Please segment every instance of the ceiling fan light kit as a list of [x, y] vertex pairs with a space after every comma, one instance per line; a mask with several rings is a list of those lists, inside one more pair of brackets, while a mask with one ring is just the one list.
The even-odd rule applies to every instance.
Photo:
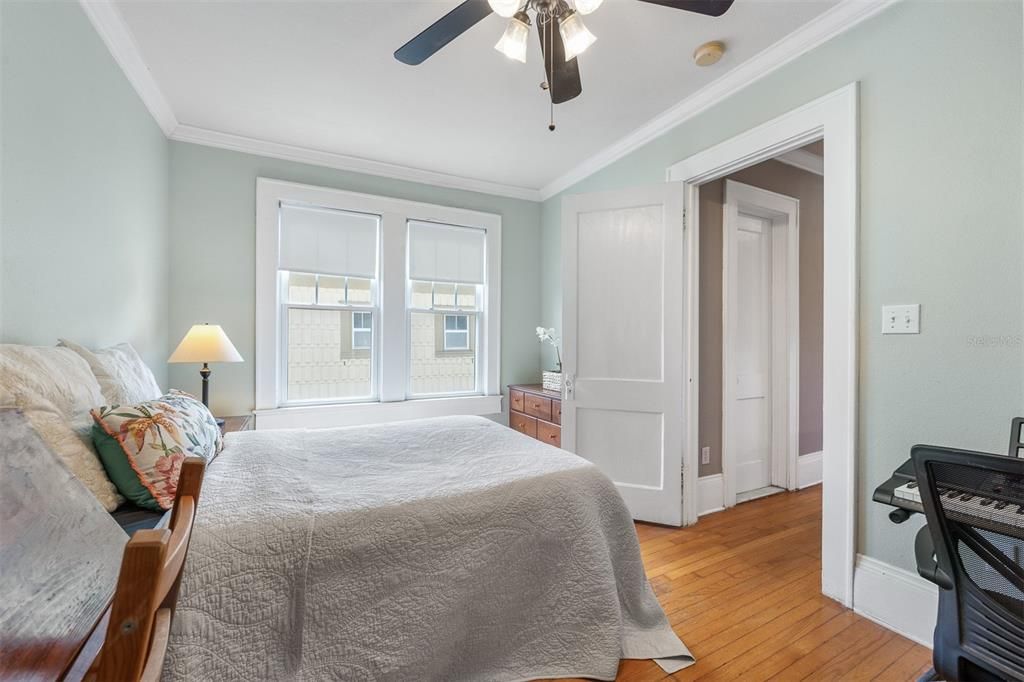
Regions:
[[[546, 81], [540, 86], [548, 93], [552, 106], [571, 100], [583, 93], [577, 57], [597, 40], [583, 23], [582, 17], [600, 8], [603, 0], [465, 0], [397, 50], [394, 55], [398, 61], [411, 65], [420, 64], [469, 29], [493, 13], [511, 20], [494, 48], [511, 59], [525, 63], [530, 22], [529, 12], [533, 12], [540, 40]], [[638, 0], [643, 2], [713, 17], [722, 16], [735, 0]], [[704, 66], [716, 63], [724, 52], [724, 45], [717, 41], [700, 46], [693, 56], [698, 65]], [[555, 130], [553, 116], [548, 130]]]
[[524, 63], [526, 62], [527, 44], [530, 22], [528, 15], [521, 11], [511, 17], [504, 33], [494, 48], [511, 59]]
[[574, 5], [577, 12], [582, 15], [587, 15], [595, 11], [602, 4], [603, 0], [574, 0]]
[[502, 17], [509, 18], [514, 16], [520, 9], [523, 4], [522, 0], [488, 0], [488, 4], [495, 13]]
[[559, 18], [559, 29], [565, 48], [565, 60], [568, 61], [583, 53], [586, 49], [596, 41], [596, 37], [586, 28], [579, 13], [575, 11], [570, 11]]

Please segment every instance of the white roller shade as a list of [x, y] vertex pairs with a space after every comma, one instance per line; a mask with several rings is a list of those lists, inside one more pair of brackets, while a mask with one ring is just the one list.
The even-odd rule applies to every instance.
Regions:
[[282, 204], [280, 210], [280, 235], [279, 268], [288, 271], [376, 279], [379, 216], [354, 213], [330, 209]]
[[482, 229], [409, 221], [409, 256], [410, 278], [415, 280], [475, 284], [484, 284], [486, 231]]

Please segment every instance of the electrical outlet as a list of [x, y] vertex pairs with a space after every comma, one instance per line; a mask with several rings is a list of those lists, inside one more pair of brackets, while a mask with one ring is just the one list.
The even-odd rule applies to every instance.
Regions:
[[710, 464], [711, 451], [709, 447], [703, 447], [701, 450], [701, 464], [706, 465]]
[[920, 334], [920, 304], [910, 304], [908, 305], [885, 305], [882, 309], [882, 334]]

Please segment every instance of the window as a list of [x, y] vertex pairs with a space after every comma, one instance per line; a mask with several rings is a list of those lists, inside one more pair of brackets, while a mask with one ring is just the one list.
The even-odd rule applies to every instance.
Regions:
[[469, 346], [468, 315], [444, 315], [444, 341], [443, 346], [445, 351], [468, 350]]
[[493, 215], [262, 179], [257, 180], [256, 385], [257, 412], [266, 428], [315, 425], [324, 426], [379, 421], [445, 414], [490, 414], [500, 411], [498, 348], [500, 309], [500, 217]]
[[377, 268], [378, 216], [301, 205], [281, 204], [279, 213], [280, 229], [280, 253], [278, 269], [282, 318], [280, 334], [282, 386], [278, 404], [322, 403], [372, 399], [376, 393], [376, 355], [373, 348], [373, 321], [376, 310], [374, 294]]
[[370, 349], [372, 340], [372, 314], [367, 312], [353, 312], [352, 337], [352, 349]]
[[477, 392], [480, 384], [475, 339], [479, 334], [478, 323], [481, 311], [476, 306], [483, 296], [486, 246], [486, 232], [480, 229], [445, 224], [409, 221], [409, 288], [410, 332], [409, 397], [463, 394]]

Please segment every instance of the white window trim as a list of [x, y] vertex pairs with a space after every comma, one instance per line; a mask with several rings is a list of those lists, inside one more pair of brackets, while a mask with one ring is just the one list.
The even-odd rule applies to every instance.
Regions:
[[[493, 214], [257, 177], [256, 190], [256, 218], [255, 405], [259, 428], [337, 426], [459, 414], [493, 414], [501, 412], [500, 378], [501, 216]], [[277, 285], [279, 206], [282, 201], [381, 215], [381, 245], [379, 260], [379, 324], [375, 324], [379, 351], [379, 401], [373, 402], [285, 407], [278, 404], [281, 377], [280, 323]], [[477, 354], [481, 369], [481, 395], [407, 400], [408, 333], [406, 305], [407, 258], [407, 226], [409, 219], [479, 228], [487, 230], [485, 298], [479, 307], [479, 325], [486, 333], [485, 344], [478, 344]]]

